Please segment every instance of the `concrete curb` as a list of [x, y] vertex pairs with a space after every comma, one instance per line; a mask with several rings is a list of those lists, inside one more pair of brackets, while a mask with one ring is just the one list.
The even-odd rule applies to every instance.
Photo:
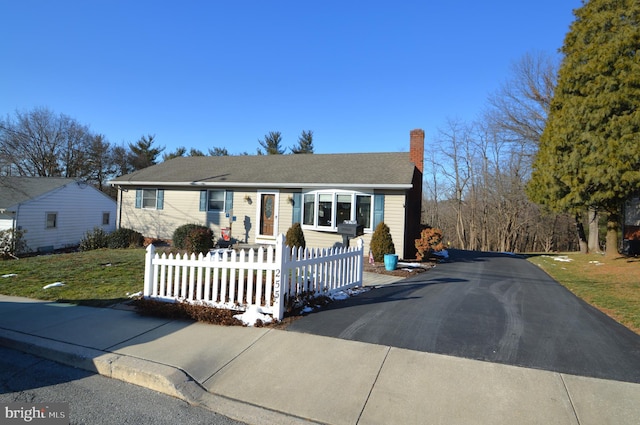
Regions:
[[202, 407], [232, 419], [257, 425], [269, 425], [276, 423], [287, 425], [309, 424], [315, 422], [258, 406], [210, 393], [184, 371], [178, 368], [130, 356], [98, 350], [4, 329], [0, 329], [0, 345], [59, 363], [146, 388], [180, 399], [191, 405]]

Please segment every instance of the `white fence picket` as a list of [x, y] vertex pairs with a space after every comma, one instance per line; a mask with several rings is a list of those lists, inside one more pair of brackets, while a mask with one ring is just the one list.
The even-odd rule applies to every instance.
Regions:
[[244, 310], [252, 305], [258, 306], [263, 313], [271, 314], [278, 320], [282, 319], [286, 300], [310, 293], [314, 295], [330, 295], [337, 291], [362, 284], [363, 258], [363, 243], [360, 238], [356, 248], [289, 248], [284, 245], [284, 235], [280, 234], [274, 247], [234, 251], [213, 252], [206, 255], [157, 254], [153, 245], [149, 245], [145, 259], [144, 297], [166, 301], [179, 301], [194, 302], [217, 307]]

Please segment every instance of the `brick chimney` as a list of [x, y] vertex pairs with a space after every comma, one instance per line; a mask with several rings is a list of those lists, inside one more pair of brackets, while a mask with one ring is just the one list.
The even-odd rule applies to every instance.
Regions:
[[424, 162], [424, 144], [425, 134], [422, 129], [415, 129], [410, 131], [410, 161], [414, 163], [418, 170], [423, 174]]

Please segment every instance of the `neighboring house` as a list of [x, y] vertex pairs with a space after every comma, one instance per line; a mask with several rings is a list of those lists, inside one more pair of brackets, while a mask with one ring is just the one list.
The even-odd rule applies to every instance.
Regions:
[[106, 195], [87, 183], [68, 178], [38, 177], [19, 177], [8, 176], [0, 178], [0, 230], [16, 228], [25, 231], [24, 238], [29, 250], [44, 252], [78, 245], [85, 233], [99, 227], [108, 232], [115, 230], [116, 202]]
[[313, 154], [179, 157], [115, 179], [109, 183], [118, 188], [118, 227], [133, 229], [150, 238], [170, 239], [178, 226], [188, 223], [202, 224], [212, 228], [217, 239], [229, 234], [232, 241], [248, 244], [273, 244], [277, 235], [286, 232], [296, 221], [301, 223], [307, 245], [311, 247], [329, 247], [342, 242], [342, 236], [337, 233], [337, 223], [355, 221], [364, 227], [365, 253], [376, 225], [382, 220], [389, 226], [397, 254], [402, 258], [415, 258], [414, 240], [419, 237], [421, 212], [424, 145], [424, 130], [412, 130], [410, 134], [410, 152], [396, 153]]
[[623, 237], [623, 253], [630, 255], [640, 255], [640, 192], [632, 196], [629, 197], [624, 206]]

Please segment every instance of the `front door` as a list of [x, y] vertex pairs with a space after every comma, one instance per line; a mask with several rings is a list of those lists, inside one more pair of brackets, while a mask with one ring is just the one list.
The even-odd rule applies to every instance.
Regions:
[[276, 198], [275, 194], [261, 194], [261, 203], [260, 226], [260, 235], [265, 236], [275, 236], [275, 229], [274, 222], [275, 224], [276, 206]]

